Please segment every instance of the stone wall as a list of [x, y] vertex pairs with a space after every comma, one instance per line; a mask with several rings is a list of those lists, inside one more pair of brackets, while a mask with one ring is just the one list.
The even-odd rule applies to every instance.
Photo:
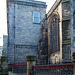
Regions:
[[[70, 27], [71, 29], [70, 24], [70, 4], [69, 0], [57, 0], [54, 4], [50, 10], [47, 15], [48, 19], [47, 18], [48, 28], [48, 54], [50, 58], [50, 61], [57, 59], [57, 63], [59, 60], [60, 58], [60, 62], [63, 62], [65, 59], [65, 62], [70, 62], [71, 56], [71, 31]], [[56, 47], [53, 46], [55, 45], [56, 46], [57, 45], [56, 40], [53, 41], [52, 39], [56, 36], [54, 35], [57, 35], [57, 32], [59, 33], [57, 39], [58, 37], [58, 42], [59, 40], [58, 45], [59, 43], [58, 48], [60, 48], [56, 50]], [[54, 17], [55, 17], [56, 14], [59, 19], [59, 20], [56, 24], [54, 21], [55, 21]], [[54, 25], [60, 25], [58, 26], [58, 30], [56, 33], [56, 30], [54, 33], [54, 31], [55, 29], [54, 28]], [[54, 29], [53, 32], [53, 34], [52, 33], [51, 27], [52, 28]], [[54, 49], [51, 49], [51, 45], [53, 48]], [[53, 38], [51, 37], [53, 36]], [[53, 25], [52, 23], [53, 22]]]
[[47, 20], [47, 16], [46, 14], [44, 18], [43, 18], [41, 31], [41, 35], [38, 45], [38, 54], [37, 59], [38, 63], [44, 64], [48, 64], [48, 31]]
[[65, 3], [63, 0], [62, 5], [62, 17], [65, 18], [70, 17], [70, 5], [69, 1], [65, 1]]
[[[41, 27], [41, 22], [46, 12], [46, 3], [44, 2], [32, 1], [34, 0], [30, 1], [25, 0], [24, 2], [20, 1], [22, 2], [18, 1], [15, 1], [15, 5], [14, 6], [13, 2], [9, 1], [8, 10], [8, 22], [9, 20], [8, 25], [8, 31], [9, 29], [8, 34], [9, 38], [8, 40], [9, 44], [8, 51], [8, 62], [10, 63], [14, 63], [14, 60], [19, 63], [20, 62], [25, 62], [26, 55], [35, 55], [36, 57], [37, 53], [37, 48], [38, 42], [40, 38], [40, 30], [42, 26]], [[33, 12], [36, 11], [40, 13], [40, 23], [38, 24], [33, 23]], [[18, 47], [18, 48], [16, 47], [17, 45]], [[24, 47], [22, 46], [26, 46]], [[14, 58], [15, 56], [15, 60]], [[27, 46], [27, 49], [26, 47]]]
[[[62, 62], [62, 2], [59, 0], [57, 0], [50, 10], [47, 15], [48, 19], [47, 18], [48, 28], [48, 56], [49, 58], [48, 59], [49, 61], [54, 63], [55, 62], [55, 58], [58, 63], [60, 59], [60, 62]], [[59, 45], [57, 45], [56, 40], [54, 42], [50, 42], [52, 41], [51, 38], [51, 23], [52, 23], [55, 18], [53, 17], [57, 16], [58, 22], [57, 23], [53, 23], [52, 25], [56, 25], [54, 26], [58, 25], [57, 31], [58, 29], [57, 33], [59, 33], [58, 36], [56, 36], [59, 41]], [[56, 47], [56, 44], [59, 48], [59, 51], [57, 48], [57, 51], [55, 47], [51, 50], [51, 45], [53, 45], [54, 47], [54, 43]], [[56, 32], [53, 31], [54, 35], [52, 35], [54, 39], [55, 35], [57, 35]], [[55, 27], [53, 26], [52, 26], [53, 29]], [[52, 52], [53, 50], [53, 54]], [[58, 42], [58, 41], [57, 40], [57, 42]], [[56, 59], [56, 57], [57, 57], [57, 58]]]
[[71, 47], [71, 60], [73, 58], [72, 55], [74, 51], [75, 53], [75, 0], [71, 0], [70, 3], [70, 8], [71, 12], [70, 15], [71, 21], [70, 19], [71, 27], [71, 44], [72, 42]]
[[63, 0], [62, 7], [62, 56], [63, 62], [70, 62], [71, 58], [71, 35], [70, 22], [70, 1], [68, 0], [64, 1]]

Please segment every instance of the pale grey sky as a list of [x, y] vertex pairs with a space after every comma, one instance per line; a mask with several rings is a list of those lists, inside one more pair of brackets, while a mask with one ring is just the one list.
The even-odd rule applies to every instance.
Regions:
[[[5, 34], [6, 36], [7, 32], [7, 17], [6, 13], [7, 15], [6, 10], [6, 0], [0, 0], [0, 46], [4, 44], [2, 43], [3, 41], [3, 34]], [[37, 1], [42, 1], [46, 2], [47, 6], [47, 12], [48, 12], [56, 0], [39, 0]]]

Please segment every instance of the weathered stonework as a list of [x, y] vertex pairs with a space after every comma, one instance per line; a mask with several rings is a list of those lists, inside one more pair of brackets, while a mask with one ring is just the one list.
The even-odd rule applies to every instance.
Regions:
[[75, 53], [75, 0], [71, 0], [70, 2], [70, 6], [71, 14], [70, 12], [71, 23], [70, 21], [71, 27], [71, 60], [73, 57], [72, 56], [74, 51]]
[[[48, 62], [51, 63], [67, 62], [71, 62], [71, 29], [70, 25], [71, 27], [70, 22], [70, 1], [68, 0], [56, 0], [56, 1], [52, 7], [47, 14], [47, 22], [46, 27], [48, 24], [48, 34], [47, 32], [48, 38]], [[45, 26], [45, 21], [43, 22], [44, 24]], [[41, 49], [40, 51], [42, 51]]]
[[38, 43], [38, 50], [37, 61], [39, 65], [40, 63], [43, 64], [48, 64], [48, 34], [47, 36], [48, 32], [47, 19], [47, 15], [45, 15], [45, 17], [42, 21], [41, 36], [40, 39]]
[[33, 23], [33, 12], [36, 11], [40, 13], [40, 21], [42, 21], [43, 18], [46, 12], [46, 4], [47, 3], [38, 1], [30, 0], [21, 0], [23, 1], [19, 0], [15, 0], [15, 5], [13, 1], [14, 0], [9, 0], [8, 3], [8, 62], [11, 63], [17, 63], [26, 62], [26, 56], [31, 55], [35, 55], [36, 57], [37, 53], [37, 48], [38, 42], [40, 38], [40, 30], [42, 26], [41, 27], [41, 22], [39, 24], [37, 24]]
[[[48, 23], [48, 56], [49, 58], [48, 59], [50, 63], [52, 63], [61, 62], [62, 60], [62, 4], [61, 0], [57, 0], [53, 6], [50, 10], [47, 15], [48, 19], [47, 21]], [[56, 40], [56, 38], [57, 38], [57, 39]], [[52, 39], [53, 39], [53, 40], [52, 41]]]
[[[71, 29], [70, 28], [72, 28], [70, 27], [70, 1], [69, 0], [57, 0], [55, 4], [53, 7], [57, 4], [57, 7], [55, 9], [52, 8], [49, 13], [51, 13], [51, 16], [54, 12], [55, 14], [58, 13], [58, 16], [59, 16], [59, 21], [61, 21], [59, 22], [59, 31], [58, 32], [59, 32], [59, 40], [60, 40], [60, 46], [57, 47], [60, 47], [60, 51], [55, 52], [53, 49], [54, 52], [51, 56], [50, 58], [52, 58], [50, 60], [52, 59], [52, 60], [55, 59], [56, 62], [56, 59], [58, 59], [57, 61], [59, 61], [60, 58], [60, 62], [71, 62]], [[51, 42], [49, 46], [49, 50], [51, 54], [51, 48], [50, 47], [51, 47]], [[48, 35], [50, 39], [51, 33], [49, 32], [50, 35]], [[50, 22], [51, 18], [49, 20], [48, 22], [52, 23]], [[54, 10], [53, 12], [51, 11]], [[55, 62], [53, 61], [53, 63]], [[47, 30], [50, 31], [50, 30]], [[52, 55], [54, 55], [52, 56]], [[55, 58], [54, 57], [55, 56]], [[56, 58], [56, 57], [58, 57]], [[52, 12], [52, 13], [51, 12]], [[55, 36], [55, 35], [54, 36]], [[58, 55], [57, 55], [58, 54]]]
[[70, 27], [71, 29], [70, 24], [70, 1], [68, 0], [65, 1], [63, 0], [62, 7], [62, 51], [63, 55], [62, 53], [63, 57], [62, 55], [63, 62], [71, 62], [71, 31]]

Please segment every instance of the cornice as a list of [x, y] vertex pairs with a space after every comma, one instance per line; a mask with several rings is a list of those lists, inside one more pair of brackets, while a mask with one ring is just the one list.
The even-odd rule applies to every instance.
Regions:
[[[45, 2], [37, 1], [21, 1], [15, 0], [15, 4], [25, 5], [29, 6], [40, 7], [46, 8], [47, 6]], [[14, 0], [8, 0], [8, 2], [10, 2], [14, 3]]]

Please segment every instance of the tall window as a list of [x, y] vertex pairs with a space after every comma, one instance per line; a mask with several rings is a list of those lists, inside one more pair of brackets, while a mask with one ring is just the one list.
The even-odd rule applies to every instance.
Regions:
[[59, 42], [60, 44], [59, 39], [59, 20], [57, 15], [54, 15], [54, 16], [50, 25], [50, 31], [51, 37], [50, 35], [51, 39], [50, 37], [51, 41], [50, 44], [51, 42], [51, 54], [56, 52], [60, 51], [60, 46]]
[[35, 11], [33, 13], [33, 23], [40, 23], [40, 13]]

